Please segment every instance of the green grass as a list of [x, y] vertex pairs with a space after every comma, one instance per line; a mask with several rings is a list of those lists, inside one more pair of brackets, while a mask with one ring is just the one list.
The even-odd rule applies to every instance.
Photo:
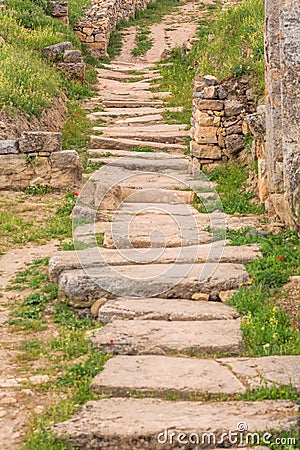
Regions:
[[[198, 35], [199, 40], [188, 55], [180, 48], [173, 49], [170, 61], [173, 66], [159, 65], [161, 74], [163, 78], [160, 89], [166, 91], [171, 91], [173, 95], [168, 101], [168, 106], [184, 106], [184, 113], [165, 113], [165, 118], [168, 123], [189, 123], [191, 115], [192, 99], [192, 83], [196, 74], [214, 74], [220, 81], [229, 76], [239, 77], [245, 74], [249, 75], [257, 98], [263, 96], [264, 90], [263, 30], [264, 18], [264, 5], [263, 0], [245, 0], [224, 13], [215, 14], [208, 21], [206, 16], [199, 22]], [[215, 37], [211, 40], [207, 39], [209, 34]], [[219, 8], [214, 8], [216, 12]]]
[[136, 46], [132, 51], [132, 55], [135, 56], [141, 56], [146, 54], [151, 48], [153, 44], [153, 40], [149, 38], [149, 34], [151, 33], [149, 29], [144, 29], [140, 27], [139, 28], [136, 36], [135, 43], [136, 41]]
[[43, 221], [43, 216], [37, 218], [34, 214], [31, 219], [20, 216], [19, 205], [17, 204], [12, 207], [6, 203], [4, 199], [0, 201], [0, 234], [2, 238], [0, 246], [0, 251], [5, 251], [12, 245], [24, 245], [30, 242], [34, 242], [38, 244], [42, 244], [53, 239], [63, 240], [72, 237], [72, 222], [70, 215], [76, 200], [72, 191], [64, 196], [62, 200], [53, 204], [49, 202], [49, 206], [54, 210]]
[[147, 9], [143, 10], [137, 10], [135, 16], [131, 18], [127, 21], [123, 19], [117, 24], [116, 31], [111, 34], [110, 37], [108, 49], [108, 57], [99, 58], [101, 63], [108, 63], [122, 52], [122, 41], [124, 37], [123, 32], [125, 29], [131, 26], [138, 26], [139, 30], [136, 41], [136, 46], [132, 53], [136, 56], [144, 55], [151, 47], [152, 43], [148, 36], [149, 32], [148, 27], [155, 23], [159, 23], [162, 19], [164, 15], [168, 14], [178, 7], [181, 4], [176, 0], [157, 0], [148, 4]]
[[43, 111], [50, 108], [55, 97], [60, 95], [64, 87], [71, 98], [81, 98], [90, 92], [88, 83], [92, 76], [93, 68], [87, 68], [87, 80], [84, 85], [78, 82], [67, 81], [63, 73], [50, 64], [41, 52], [44, 47], [63, 41], [71, 41], [76, 48], [82, 49], [80, 42], [72, 28], [73, 23], [81, 16], [83, 6], [88, 4], [88, 0], [73, 0], [69, 6], [71, 23], [69, 28], [60, 21], [49, 16], [49, 5], [47, 1], [19, 0], [7, 0], [4, 12], [0, 14], [0, 23], [1, 35], [4, 40], [0, 45], [0, 108], [4, 110], [11, 115], [16, 115], [20, 112], [26, 113], [30, 116], [40, 117]]
[[283, 285], [288, 282], [290, 276], [300, 275], [300, 239], [296, 232], [288, 230], [281, 234], [265, 236], [250, 234], [248, 230], [237, 232], [232, 231], [227, 234], [233, 245], [240, 245], [257, 242], [261, 245], [262, 258], [252, 261], [247, 267], [251, 280], [250, 285], [242, 287], [230, 300], [230, 304], [237, 308], [242, 317], [242, 328], [246, 354], [250, 356], [283, 355], [288, 354], [300, 354], [300, 333], [294, 326], [290, 317], [280, 307], [275, 301]]
[[[254, 196], [254, 192], [246, 192], [247, 186], [247, 181], [249, 174], [249, 167], [244, 166], [238, 162], [230, 162], [228, 163], [217, 167], [207, 174], [207, 175], [211, 182], [217, 182], [218, 184], [216, 190], [219, 195], [223, 208], [225, 213], [230, 214], [238, 213], [241, 214], [259, 214], [264, 212], [264, 206], [253, 202]], [[202, 212], [206, 212], [201, 203], [200, 208]], [[216, 205], [212, 204], [212, 210], [214, 210]]]
[[135, 152], [139, 152], [143, 153], [144, 152], [153, 153], [154, 151], [155, 150], [150, 147], [146, 147], [136, 146], [137, 147], [132, 147], [130, 150], [130, 151]]

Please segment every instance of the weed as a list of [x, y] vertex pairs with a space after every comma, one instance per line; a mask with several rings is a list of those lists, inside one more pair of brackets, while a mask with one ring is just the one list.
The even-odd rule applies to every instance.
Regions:
[[36, 185], [32, 185], [26, 188], [24, 192], [29, 195], [44, 195], [52, 192], [53, 190], [51, 186], [38, 184]]
[[150, 30], [146, 29], [144, 29], [140, 27], [138, 30], [136, 37], [136, 46], [132, 51], [133, 56], [140, 56], [146, 54], [151, 48], [153, 43], [152, 39], [149, 38]]
[[135, 152], [143, 152], [150, 153], [154, 152], [154, 149], [150, 148], [152, 147], [147, 147], [135, 146], [137, 147], [132, 147], [130, 150], [130, 151]]

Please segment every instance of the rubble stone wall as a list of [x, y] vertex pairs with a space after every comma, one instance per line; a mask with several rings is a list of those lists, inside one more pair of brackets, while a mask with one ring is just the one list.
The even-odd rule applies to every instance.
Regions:
[[92, 54], [96, 57], [106, 56], [110, 35], [116, 28], [116, 25], [123, 19], [128, 20], [135, 15], [136, 10], [142, 9], [146, 9], [148, 4], [149, 3], [156, 0], [92, 0], [92, 3], [89, 9], [87, 10], [83, 19], [75, 25], [74, 29], [80, 40], [89, 46]]
[[19, 139], [0, 140], [0, 190], [19, 189], [23, 189], [29, 186], [36, 185], [50, 186], [54, 189], [71, 189], [78, 186], [82, 178], [82, 172], [80, 159], [76, 151], [63, 151], [61, 146], [62, 138], [62, 133], [37, 131], [38, 132], [23, 132]]
[[268, 191], [269, 199], [279, 217], [286, 223], [299, 229], [300, 199], [300, 55], [299, 51], [300, 45], [300, 4], [298, 0], [266, 0], [265, 4], [266, 12], [265, 53], [266, 75], [266, 167], [268, 183]]
[[208, 75], [195, 80], [194, 87], [193, 113], [191, 123], [191, 142], [190, 146], [192, 163], [200, 168], [204, 166], [224, 162], [238, 157], [245, 147], [244, 137], [248, 131], [248, 127], [244, 128], [244, 118], [248, 113], [253, 111], [254, 106], [252, 90], [249, 87], [248, 79], [242, 79], [238, 81], [230, 80], [225, 80], [220, 85], [214, 76]]

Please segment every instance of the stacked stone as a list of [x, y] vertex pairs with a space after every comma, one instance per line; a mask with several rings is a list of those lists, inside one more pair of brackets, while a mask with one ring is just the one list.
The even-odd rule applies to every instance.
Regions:
[[202, 167], [203, 165], [214, 164], [234, 158], [244, 149], [243, 124], [242, 114], [244, 111], [244, 105], [237, 100], [231, 99], [227, 99], [227, 92], [226, 88], [218, 83], [216, 77], [207, 74], [200, 82], [195, 82], [195, 90], [193, 104], [193, 116], [191, 122], [191, 156], [193, 164]]
[[70, 42], [62, 42], [57, 44], [46, 47], [43, 50], [44, 54], [59, 68], [64, 71], [69, 79], [78, 79], [84, 82], [85, 68], [85, 64], [82, 57], [81, 51], [73, 49], [73, 44]]
[[77, 187], [81, 181], [82, 173], [80, 159], [76, 151], [62, 151], [62, 133], [37, 131], [35, 132], [25, 132], [17, 139], [0, 141], [0, 189], [23, 189], [29, 186], [36, 185], [50, 186], [55, 189], [59, 189]]
[[84, 19], [74, 25], [74, 29], [81, 41], [89, 45], [92, 54], [97, 57], [106, 56], [110, 35], [116, 28], [116, 26], [122, 19], [129, 20], [130, 17], [134, 17], [137, 9], [146, 9], [148, 3], [154, 0], [93, 0], [90, 8], [86, 11]]
[[50, 3], [52, 10], [51, 12], [52, 16], [63, 22], [67, 25], [69, 25], [68, 8], [68, 2], [64, 1], [54, 1]]

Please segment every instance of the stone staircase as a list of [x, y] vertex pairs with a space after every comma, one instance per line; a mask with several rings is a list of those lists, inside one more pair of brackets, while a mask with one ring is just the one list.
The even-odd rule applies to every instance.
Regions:
[[[228, 216], [217, 210], [210, 214], [198, 213], [194, 203], [198, 194], [204, 204], [215, 199], [214, 187], [189, 165], [188, 158], [184, 156], [184, 141], [188, 134], [185, 126], [164, 124], [162, 113], [167, 109], [161, 99], [170, 93], [152, 93], [150, 81], [154, 82], [158, 76], [156, 71], [147, 65], [122, 63], [99, 70], [99, 96], [86, 102], [91, 120], [101, 118], [106, 121], [106, 127], [94, 127], [103, 134], [91, 136], [91, 150], [87, 151], [91, 162], [101, 162], [102, 166], [85, 185], [73, 213], [75, 239], [86, 247], [75, 252], [59, 252], [50, 261], [50, 279], [59, 284], [59, 297], [77, 308], [91, 308], [94, 315], [105, 325], [90, 335], [90, 344], [96, 350], [113, 356], [92, 382], [92, 389], [98, 394], [109, 397], [87, 403], [76, 416], [53, 427], [54, 434], [79, 449], [132, 449], [189, 448], [248, 447], [245, 434], [270, 430], [288, 430], [297, 424], [297, 405], [290, 401], [270, 400], [253, 402], [237, 401], [234, 396], [259, 387], [262, 383], [299, 386], [299, 358], [294, 356], [255, 358], [242, 358], [243, 346], [239, 313], [224, 303], [241, 284], [250, 282], [244, 264], [260, 256], [258, 245], [226, 246], [226, 237], [216, 238], [216, 234], [227, 227], [236, 230], [248, 226], [259, 227], [258, 218], [251, 216]], [[104, 233], [103, 246], [97, 247], [96, 233]], [[231, 438], [230, 432], [238, 434], [238, 441]]]

